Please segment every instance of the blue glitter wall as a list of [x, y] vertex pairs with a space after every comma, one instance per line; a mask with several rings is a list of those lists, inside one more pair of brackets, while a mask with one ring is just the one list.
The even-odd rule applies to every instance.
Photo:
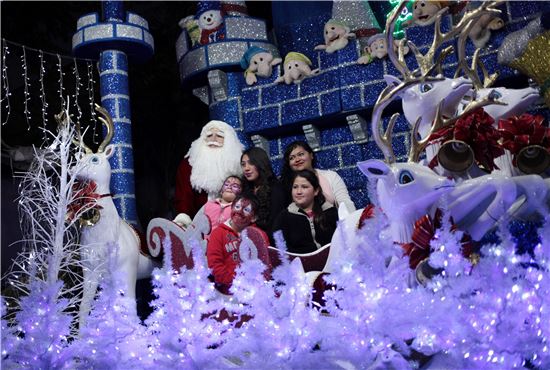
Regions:
[[[224, 120], [236, 128], [245, 145], [252, 146], [252, 136], [259, 135], [264, 138], [275, 170], [280, 172], [282, 155], [287, 144], [295, 139], [305, 139], [303, 125], [313, 124], [319, 133], [319, 147], [317, 153], [318, 167], [337, 171], [345, 181], [356, 206], [363, 207], [369, 202], [367, 195], [367, 180], [356, 167], [356, 162], [372, 158], [383, 158], [382, 154], [372, 140], [369, 124], [367, 124], [367, 142], [357, 143], [344, 117], [353, 114], [360, 114], [368, 123], [372, 108], [379, 94], [386, 85], [383, 74], [400, 75], [388, 60], [377, 60], [367, 65], [358, 65], [356, 61], [360, 55], [359, 43], [353, 40], [343, 49], [332, 54], [312, 50], [314, 46], [322, 43], [323, 27], [330, 14], [315, 16], [301, 23], [288, 25], [276, 30], [278, 50], [282, 56], [291, 51], [298, 51], [308, 56], [313, 61], [313, 68], [320, 68], [320, 74], [295, 85], [275, 84], [274, 80], [281, 74], [280, 67], [275, 68], [271, 78], [261, 79], [253, 86], [246, 85], [242, 72], [227, 72], [228, 95], [226, 100], [210, 102], [210, 118]], [[489, 72], [500, 71], [500, 77], [496, 84], [506, 86], [506, 82], [515, 76], [514, 70], [497, 64], [497, 48], [506, 35], [524, 26], [541, 12], [550, 10], [550, 2], [508, 2], [501, 6], [505, 27], [498, 31], [494, 31], [487, 46], [481, 53], [482, 59]], [[409, 145], [409, 127], [404, 117], [400, 117], [395, 128], [394, 150], [399, 160], [405, 160]], [[433, 26], [408, 28], [406, 36], [424, 51], [432, 42]], [[456, 68], [456, 55], [450, 55], [444, 63], [444, 72], [446, 76], [452, 77]], [[386, 110], [388, 115], [402, 111], [397, 101]], [[446, 16], [443, 22], [443, 31], [448, 30], [451, 25], [451, 16]], [[410, 67], [415, 67], [415, 57], [410, 53], [406, 59]], [[466, 55], [473, 55], [473, 45], [468, 41]], [[532, 111], [550, 116], [547, 109], [541, 110], [536, 108]]]

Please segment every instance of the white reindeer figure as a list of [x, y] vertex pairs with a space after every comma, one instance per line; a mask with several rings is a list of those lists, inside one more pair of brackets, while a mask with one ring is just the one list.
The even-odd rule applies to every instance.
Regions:
[[[115, 149], [114, 145], [108, 145], [114, 134], [114, 126], [111, 118], [105, 109], [96, 104], [95, 108], [100, 114], [99, 119], [107, 127], [107, 134], [96, 153], [83, 143], [82, 138], [72, 140], [84, 149], [85, 153], [71, 170], [81, 181], [94, 181], [96, 188], [97, 206], [95, 210], [99, 218], [82, 226], [80, 239], [83, 270], [83, 294], [79, 311], [79, 321], [80, 329], [84, 326], [100, 281], [106, 273], [107, 261], [111, 252], [108, 248], [116, 248], [116, 261], [117, 271], [123, 279], [124, 283], [120, 288], [127, 297], [135, 299], [136, 280], [148, 277], [155, 266], [153, 261], [140, 253], [140, 240], [133, 228], [120, 217], [115, 207], [110, 190], [111, 167], [108, 160], [114, 153]], [[70, 121], [65, 115], [57, 119]]]

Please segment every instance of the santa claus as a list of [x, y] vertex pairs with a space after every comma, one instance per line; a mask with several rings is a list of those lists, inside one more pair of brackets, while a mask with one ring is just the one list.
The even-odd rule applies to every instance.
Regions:
[[208, 200], [216, 197], [225, 179], [230, 175], [241, 175], [240, 157], [244, 147], [240, 142], [233, 128], [223, 121], [212, 120], [203, 127], [199, 138], [194, 141], [185, 157], [180, 163], [176, 177], [175, 207], [179, 214], [175, 222], [187, 224], [190, 220]]

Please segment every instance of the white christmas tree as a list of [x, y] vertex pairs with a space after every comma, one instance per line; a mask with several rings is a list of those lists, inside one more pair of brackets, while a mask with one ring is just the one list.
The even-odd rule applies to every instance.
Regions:
[[[266, 281], [264, 273], [266, 266], [260, 261], [256, 259], [244, 261], [238, 269], [231, 290], [239, 304], [236, 312], [250, 318], [235, 333], [235, 337], [225, 348], [225, 352], [229, 358], [239, 358], [238, 362], [244, 368], [316, 368], [321, 362], [330, 367], [330, 361], [319, 348], [319, 344], [324, 335], [319, 329], [320, 315], [319, 311], [311, 307], [311, 285], [298, 258], [290, 264], [285, 258], [281, 258], [282, 264], [272, 272], [272, 280]], [[285, 248], [279, 234], [276, 238], [279, 248]], [[252, 243], [244, 235], [242, 243]]]
[[[150, 343], [149, 351], [156, 368], [168, 369], [175, 367], [189, 369], [212, 367], [216, 368], [215, 364], [220, 360], [218, 353], [224, 343], [224, 337], [229, 336], [233, 325], [227, 320], [216, 319], [222, 312], [225, 302], [208, 279], [210, 271], [206, 264], [204, 252], [197, 241], [191, 241], [194, 267], [188, 270], [184, 267], [178, 272], [171, 270], [171, 244], [168, 238], [163, 243], [165, 254], [164, 269], [156, 269], [153, 273], [154, 294], [158, 297], [151, 304], [155, 310], [146, 321]], [[217, 367], [223, 366], [220, 362]]]
[[74, 357], [78, 359], [79, 368], [125, 369], [136, 368], [145, 368], [152, 365], [152, 360], [148, 353], [148, 339], [146, 335], [146, 328], [141, 324], [140, 320], [136, 315], [135, 300], [126, 296], [120, 289], [122, 279], [120, 272], [116, 272], [116, 254], [118, 249], [118, 245], [109, 245], [108, 248], [111, 252], [108, 257], [106, 273], [108, 277], [104, 277], [100, 284], [100, 292], [97, 299], [93, 304], [92, 309], [84, 327], [79, 328], [79, 338], [71, 346]]

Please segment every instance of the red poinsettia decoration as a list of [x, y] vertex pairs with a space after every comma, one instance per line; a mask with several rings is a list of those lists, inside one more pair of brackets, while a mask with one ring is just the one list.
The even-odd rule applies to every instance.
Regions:
[[[498, 142], [501, 136], [499, 131], [494, 128], [494, 119], [481, 108], [480, 108], [460, 118], [452, 125], [446, 126], [432, 134], [429, 139], [430, 143], [443, 142], [454, 139], [463, 141], [472, 148], [476, 162], [482, 167], [489, 171], [493, 171], [497, 167], [494, 162], [494, 159], [504, 154], [504, 151]], [[429, 165], [432, 168], [438, 164], [437, 155]]]
[[76, 215], [79, 215], [83, 210], [96, 209], [102, 209], [103, 207], [97, 204], [97, 200], [103, 196], [96, 192], [97, 186], [95, 182], [91, 181], [89, 182], [76, 182], [73, 184], [74, 200], [69, 204], [67, 214], [68, 219], [72, 221]]
[[[409, 264], [411, 269], [415, 269], [418, 264], [423, 260], [429, 257], [431, 253], [430, 245], [430, 241], [434, 238], [436, 230], [441, 227], [442, 219], [442, 213], [440, 209], [437, 209], [433, 219], [430, 215], [425, 215], [415, 222], [412, 238], [412, 242], [401, 245], [405, 252], [405, 255], [409, 255]], [[461, 239], [462, 255], [467, 258], [474, 252], [475, 244], [471, 237], [466, 233], [464, 233]], [[450, 230], [454, 232], [457, 228], [454, 224], [451, 217], [452, 226]]]
[[502, 147], [509, 150], [513, 155], [513, 164], [516, 166], [517, 156], [522, 149], [531, 145], [540, 145], [550, 152], [550, 128], [543, 126], [544, 118], [542, 115], [533, 115], [525, 113], [520, 116], [514, 116], [504, 120], [504, 119], [499, 120], [498, 127], [502, 137]]

